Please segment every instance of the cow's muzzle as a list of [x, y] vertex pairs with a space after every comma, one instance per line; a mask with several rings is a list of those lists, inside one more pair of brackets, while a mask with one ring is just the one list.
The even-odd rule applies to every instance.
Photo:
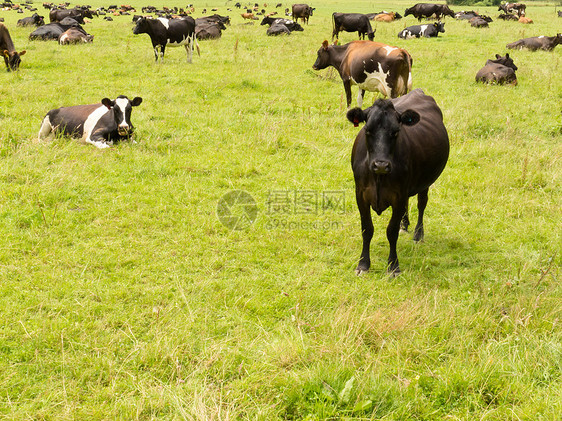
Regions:
[[127, 125], [128, 126], [120, 126], [118, 127], [118, 131], [119, 135], [123, 136], [127, 136], [131, 134], [132, 132], [132, 127]]
[[388, 161], [378, 160], [371, 163], [371, 171], [376, 174], [379, 175], [383, 175], [391, 173], [391, 163]]

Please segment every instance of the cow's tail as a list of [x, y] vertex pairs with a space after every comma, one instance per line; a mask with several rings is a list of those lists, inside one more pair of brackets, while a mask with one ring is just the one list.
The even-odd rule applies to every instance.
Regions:
[[336, 34], [336, 29], [335, 16], [336, 12], [334, 12], [333, 14], [332, 12], [332, 16], [333, 30], [332, 40], [333, 42], [334, 37]]

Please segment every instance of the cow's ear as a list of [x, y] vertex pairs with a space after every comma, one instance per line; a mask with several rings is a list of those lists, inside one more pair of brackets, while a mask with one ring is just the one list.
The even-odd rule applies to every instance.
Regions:
[[416, 111], [409, 109], [405, 111], [400, 115], [400, 122], [404, 125], [408, 126], [412, 126], [418, 123], [420, 119], [420, 115]]
[[[498, 54], [496, 54], [496, 59], [500, 59], [502, 57]], [[509, 55], [505, 56], [508, 57], [508, 56]]]
[[101, 102], [101, 103], [109, 109], [110, 109], [114, 106], [114, 102], [108, 98], [103, 98]]
[[22, 56], [26, 54], [26, 50], [24, 50], [20, 52], [19, 55], [20, 56]]
[[346, 115], [349, 121], [354, 124], [355, 127], [358, 127], [359, 123], [365, 122], [366, 120], [366, 114], [361, 108], [357, 107], [348, 111]]
[[141, 97], [136, 97], [131, 101], [131, 105], [134, 106], [139, 106], [142, 102], [143, 101]]
[[506, 59], [509, 59], [509, 53], [506, 53], [506, 57], [505, 55]]
[[328, 41], [326, 40], [324, 40], [322, 44], [322, 48], [325, 50], [327, 50], [329, 45]]

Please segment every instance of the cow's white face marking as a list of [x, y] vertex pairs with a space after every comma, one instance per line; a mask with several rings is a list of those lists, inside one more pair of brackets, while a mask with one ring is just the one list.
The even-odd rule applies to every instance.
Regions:
[[112, 112], [106, 106], [101, 105], [89, 115], [84, 124], [83, 137], [87, 143], [92, 143], [90, 137], [94, 128], [98, 122], [107, 112]]
[[395, 47], [387, 46], [382, 47], [386, 50], [387, 54], [387, 56], [393, 51], [398, 49]]
[[117, 107], [121, 110], [122, 116], [122, 121], [118, 123], [118, 127], [121, 128], [127, 129], [129, 126], [127, 122], [126, 121], [126, 108], [129, 103], [129, 100], [124, 98], [117, 98], [115, 101], [115, 107]]
[[159, 17], [158, 20], [164, 25], [166, 29], [169, 29], [169, 20], [165, 18]]
[[[357, 83], [352, 77], [351, 79], [352, 83], [357, 85], [361, 89], [372, 92], [379, 92], [386, 97], [390, 97], [391, 93], [391, 88], [386, 81], [389, 75], [389, 72], [384, 72], [382, 68], [381, 63], [378, 63], [378, 71], [376, 70], [370, 73], [365, 71], [366, 77], [365, 81], [361, 83]], [[358, 96], [358, 103], [363, 101], [361, 96], [361, 101]]]

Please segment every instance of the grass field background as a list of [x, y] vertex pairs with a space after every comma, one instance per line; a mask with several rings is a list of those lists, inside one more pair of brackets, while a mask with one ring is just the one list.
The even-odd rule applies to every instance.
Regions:
[[[413, 57], [413, 85], [434, 97], [442, 109], [452, 145], [448, 166], [430, 191], [423, 244], [414, 244], [409, 234], [401, 235], [397, 246], [403, 275], [391, 280], [384, 272], [389, 247], [384, 233], [390, 212], [375, 218], [371, 272], [358, 278], [354, 273], [362, 244], [350, 162], [351, 147], [358, 130], [346, 121], [342, 81], [333, 69], [316, 72], [311, 69], [322, 40], [331, 38], [331, 12], [403, 11], [414, 3], [322, 1], [305, 30], [285, 37], [266, 37], [266, 27], [244, 22], [232, 3], [195, 3], [197, 18], [203, 6], [231, 16], [232, 24], [218, 41], [200, 41], [201, 55], [187, 65], [184, 48], [167, 48], [164, 64], [156, 64], [148, 35], [133, 36], [131, 16], [115, 17], [113, 23], [96, 18], [84, 28], [95, 37], [93, 44], [69, 46], [27, 40], [31, 29], [15, 27], [21, 13], [0, 11], [18, 50], [26, 50], [19, 73], [0, 72], [0, 419], [84, 420], [107, 419], [227, 420], [232, 419], [555, 420], [562, 414], [562, 347], [560, 274], [562, 201], [562, 46], [551, 52], [509, 51], [519, 68], [517, 87], [476, 85], [474, 76], [487, 59], [506, 52], [505, 45], [520, 38], [562, 32], [553, 4], [528, 2], [527, 15], [536, 22], [529, 26], [496, 20], [488, 29], [474, 29], [466, 22], [446, 18], [445, 33], [434, 39], [400, 40], [396, 33], [418, 21], [410, 16], [390, 24], [376, 24], [376, 41], [406, 48]], [[43, 116], [52, 108], [95, 102], [122, 94], [145, 99], [132, 113], [137, 141], [102, 150], [66, 138], [40, 143], [36, 137]], [[245, 231], [232, 230], [221, 224], [216, 213], [220, 197], [234, 190], [246, 191], [260, 208], [255, 222]], [[316, 207], [281, 210], [270, 199], [309, 192]], [[333, 193], [345, 200], [334, 208], [322, 209], [322, 199]], [[473, 8], [495, 18], [497, 8]], [[356, 34], [344, 33], [340, 42], [354, 41]], [[367, 93], [366, 106], [375, 96]]]

